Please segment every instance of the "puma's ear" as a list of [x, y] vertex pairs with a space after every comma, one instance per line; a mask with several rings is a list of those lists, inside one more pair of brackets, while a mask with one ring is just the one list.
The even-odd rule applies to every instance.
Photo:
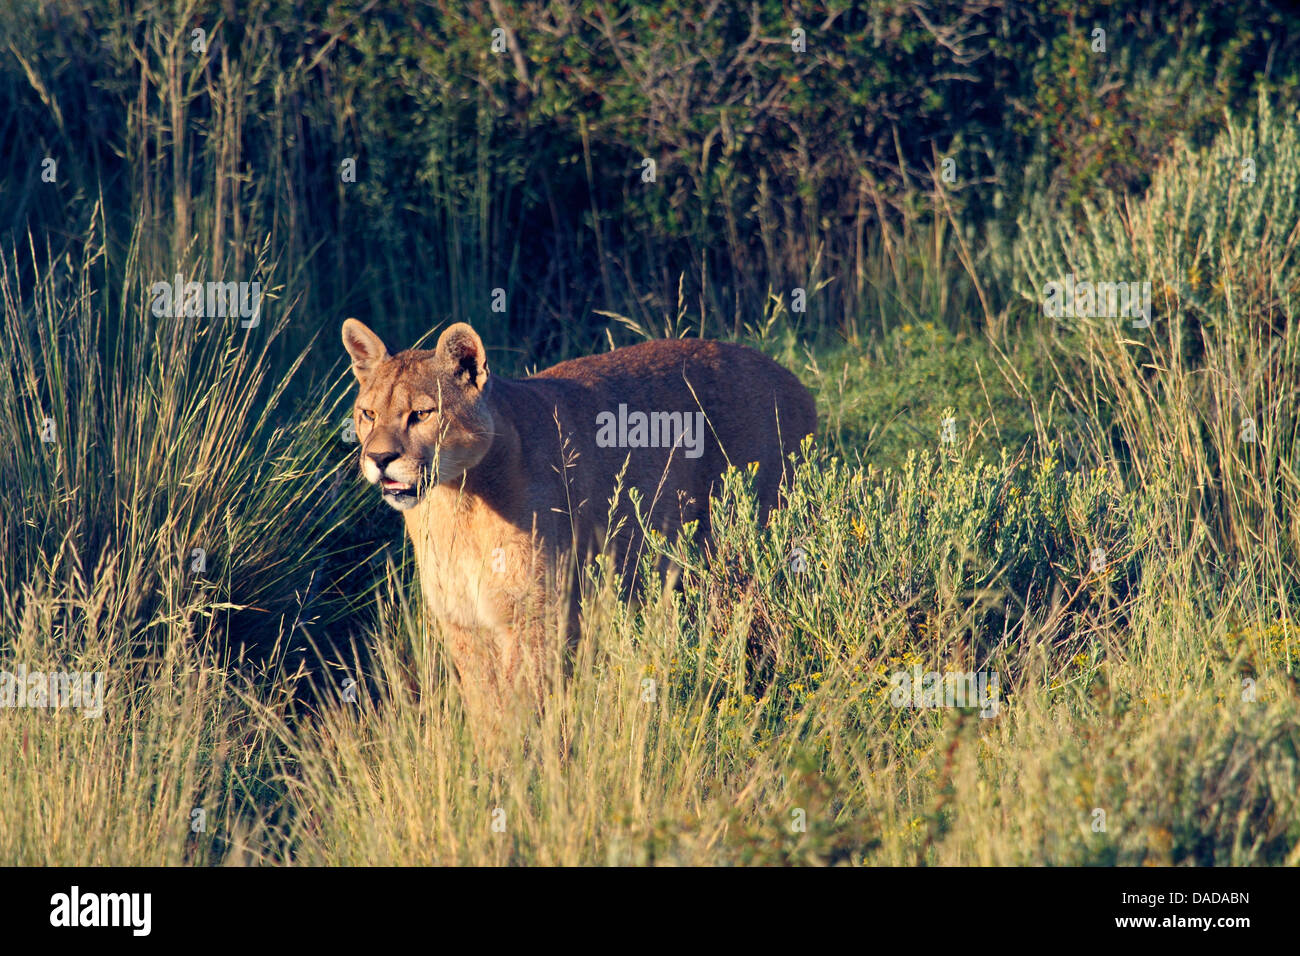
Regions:
[[452, 367], [454, 377], [465, 384], [480, 389], [485, 385], [488, 375], [486, 352], [478, 334], [467, 323], [455, 323], [446, 329], [440, 336], [436, 346], [436, 354]]
[[352, 368], [359, 381], [368, 375], [378, 363], [389, 356], [386, 348], [378, 336], [364, 324], [355, 318], [349, 318], [344, 321], [342, 328], [343, 343], [352, 360]]

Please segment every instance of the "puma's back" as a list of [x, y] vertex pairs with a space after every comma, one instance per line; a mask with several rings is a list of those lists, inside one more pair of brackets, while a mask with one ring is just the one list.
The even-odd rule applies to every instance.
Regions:
[[648, 342], [560, 364], [518, 384], [538, 395], [545, 415], [550, 418], [552, 407], [568, 415], [567, 431], [586, 439], [576, 444], [588, 463], [571, 474], [587, 499], [600, 508], [607, 504], [613, 477], [625, 467], [624, 486], [640, 489], [654, 508], [655, 525], [669, 534], [684, 520], [699, 519], [706, 530], [708, 498], [727, 467], [757, 463], [757, 491], [764, 515], [776, 504], [779, 486], [788, 469], [786, 458], [817, 425], [813, 398], [792, 374], [754, 349], [739, 345], [701, 340], [675, 339]]

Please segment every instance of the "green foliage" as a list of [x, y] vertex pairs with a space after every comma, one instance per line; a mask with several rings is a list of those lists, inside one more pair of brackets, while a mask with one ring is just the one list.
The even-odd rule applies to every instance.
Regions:
[[[1003, 456], [1000, 463], [927, 450], [910, 454], [901, 469], [884, 471], [823, 456], [801, 465], [795, 490], [761, 536], [754, 536], [755, 505], [742, 473], [732, 472], [718, 501], [713, 559], [678, 550], [659, 539], [660, 551], [685, 568], [685, 589], [701, 603], [698, 654], [703, 661], [734, 645], [703, 605], [757, 600], [763, 628], [776, 635], [789, 659], [775, 661], [778, 684], [806, 681], [806, 662], [851, 664], [906, 649], [935, 652], [929, 635], [941, 632], [949, 642], [960, 633], [966, 662], [984, 664], [1012, 644], [1069, 638], [1078, 619], [1096, 619], [1128, 596], [1140, 577], [1140, 553], [1150, 537], [1138, 502], [1120, 487], [1115, 475], [1098, 468], [1087, 474], [1064, 472], [1050, 455], [1034, 465]], [[743, 660], [732, 660], [728, 670], [708, 677], [740, 687], [747, 679]], [[882, 645], [878, 635], [895, 627], [903, 629]]]
[[[875, 319], [871, 270], [879, 232], [901, 219], [957, 220], [964, 229], [1005, 229], [1029, 196], [1074, 205], [1111, 187], [1140, 188], [1177, 134], [1204, 132], [1257, 87], [1294, 93], [1299, 32], [1294, 14], [1269, 2], [1240, 11], [1187, 1], [1134, 12], [1127, 3], [929, 4], [924, 16], [897, 0], [856, 5], [812, 4], [794, 16], [776, 2], [710, 8], [634, 0], [586, 5], [408, 3], [375, 7], [361, 0], [309, 4], [264, 0], [235, 7], [212, 0], [81, 5], [76, 11], [26, 0], [0, 11], [0, 97], [9, 107], [0, 141], [0, 233], [19, 240], [29, 231], [75, 245], [87, 234], [91, 202], [101, 199], [110, 255], [120, 261], [138, 215], [158, 225], [154, 241], [177, 261], [196, 235], [210, 272], [247, 275], [264, 243], [302, 294], [303, 314], [332, 325], [351, 313], [390, 324], [395, 338], [411, 342], [441, 320], [473, 320], [520, 351], [521, 365], [588, 349], [603, 337], [596, 311], [622, 308], [644, 325], [671, 315], [680, 277], [687, 276], [701, 324], [737, 335], [774, 290], [828, 286], [811, 302], [806, 324], [816, 333]], [[942, 157], [955, 160], [956, 182], [935, 182]], [[1091, 29], [1107, 28], [1107, 53], [1091, 52]], [[508, 312], [489, 311], [492, 289], [507, 291]], [[59, 162], [57, 182], [40, 180], [46, 157]], [[493, 51], [498, 29], [508, 29], [509, 49]], [[655, 182], [642, 181], [645, 159], [656, 162]], [[356, 182], [343, 178], [343, 161], [356, 160]], [[194, 49], [195, 29], [207, 30], [207, 50]], [[805, 31], [803, 52], [794, 51], [795, 27]]]
[[[1077, 214], [1085, 200], [1098, 200], [1109, 192], [1131, 193], [1143, 190], [1177, 138], [1208, 139], [1219, 128], [1224, 108], [1249, 101], [1252, 82], [1294, 91], [1298, 76], [1292, 71], [1266, 78], [1252, 71], [1265, 50], [1287, 41], [1293, 28], [1286, 13], [1263, 4], [1249, 12], [1199, 4], [1164, 5], [1158, 10], [1132, 10], [1122, 1], [1076, 4], [1039, 4], [1044, 15], [1064, 15], [1069, 28], [1044, 40], [1044, 54], [1033, 59], [1030, 79], [1015, 101], [1016, 131], [1034, 145], [1026, 150], [1034, 158], [1024, 184], [1048, 205]], [[1251, 22], [1248, 27], [1240, 18], [1244, 12]]]

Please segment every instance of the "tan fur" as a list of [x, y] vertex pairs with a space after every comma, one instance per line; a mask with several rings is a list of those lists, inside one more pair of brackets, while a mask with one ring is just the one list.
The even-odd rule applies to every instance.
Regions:
[[[386, 501], [403, 513], [429, 611], [441, 628], [472, 719], [489, 720], [508, 700], [539, 695], [559, 651], [578, 634], [573, 570], [604, 547], [630, 582], [644, 541], [625, 494], [615, 515], [616, 534], [606, 528], [616, 476], [625, 466], [624, 487], [640, 489], [650, 524], [671, 538], [685, 521], [698, 520], [701, 540], [708, 540], [708, 500], [726, 466], [758, 462], [757, 491], [764, 514], [774, 506], [789, 466], [786, 458], [817, 425], [812, 397], [790, 372], [748, 347], [700, 340], [655, 341], [569, 361], [521, 381], [490, 375], [483, 343], [463, 322], [445, 329], [432, 351], [408, 350], [390, 356], [379, 337], [355, 319], [345, 321], [342, 334], [360, 386], [354, 413], [361, 450], [361, 472], [371, 484], [394, 483], [380, 489]], [[622, 403], [631, 412], [658, 413], [659, 438], [668, 439], [669, 413], [679, 413], [684, 425], [703, 412], [703, 433], [674, 447], [601, 447], [597, 440]], [[562, 614], [559, 632], [546, 623]]]

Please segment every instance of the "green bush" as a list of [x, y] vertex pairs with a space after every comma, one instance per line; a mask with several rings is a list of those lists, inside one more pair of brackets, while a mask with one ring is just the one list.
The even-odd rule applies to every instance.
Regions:
[[[1036, 464], [1003, 456], [997, 464], [949, 451], [924, 450], [910, 454], [901, 469], [884, 471], [823, 454], [801, 465], [788, 507], [775, 513], [762, 535], [752, 533], [756, 512], [743, 472], [731, 472], [717, 504], [711, 561], [655, 537], [657, 553], [683, 566], [686, 591], [699, 603], [698, 653], [708, 660], [738, 646], [735, 634], [757, 625], [756, 635], [787, 656], [772, 661], [778, 686], [807, 682], [808, 661], [855, 663], [911, 652], [951, 664], [1018, 666], [1027, 647], [1065, 642], [1128, 599], [1140, 579], [1142, 549], [1149, 543], [1142, 506], [1107, 469], [1068, 473], [1050, 455]], [[739, 690], [752, 676], [738, 659], [720, 659], [708, 678]]]
[[1300, 125], [1294, 115], [1278, 115], [1262, 94], [1254, 116], [1231, 121], [1209, 147], [1180, 146], [1156, 173], [1145, 195], [1136, 203], [1115, 195], [1085, 207], [1084, 225], [1077, 229], [1046, 215], [1027, 221], [1018, 248], [1019, 293], [1041, 313], [1047, 284], [1071, 275], [1094, 282], [1144, 282], [1150, 284], [1150, 328], [1135, 328], [1131, 318], [1083, 315], [1055, 319], [1053, 332], [1059, 347], [1057, 381], [1090, 424], [1091, 439], [1101, 457], [1118, 456], [1134, 484], [1168, 485], [1169, 537], [1197, 549], [1212, 572], [1232, 577], [1244, 572], [1262, 575], [1261, 588], [1277, 596], [1294, 590], [1300, 546], [1300, 465], [1294, 397], [1300, 387], [1300, 331], [1293, 319], [1300, 301], [1300, 172]]

